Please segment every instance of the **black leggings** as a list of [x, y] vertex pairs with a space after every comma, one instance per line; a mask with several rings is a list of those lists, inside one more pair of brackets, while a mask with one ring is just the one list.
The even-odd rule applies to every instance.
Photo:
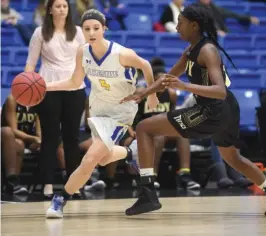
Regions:
[[44, 99], [40, 104], [36, 106], [36, 109], [40, 119], [41, 127], [42, 139], [40, 157], [40, 169], [42, 178], [44, 184], [54, 184], [55, 170], [57, 162], [57, 151], [60, 141], [60, 135], [62, 130], [62, 138], [64, 149], [66, 166], [66, 170], [69, 176], [73, 172], [80, 163], [78, 140], [81, 117], [85, 107], [85, 102], [86, 96], [85, 89], [82, 89], [74, 91], [61, 91], [47, 92], [47, 93]]

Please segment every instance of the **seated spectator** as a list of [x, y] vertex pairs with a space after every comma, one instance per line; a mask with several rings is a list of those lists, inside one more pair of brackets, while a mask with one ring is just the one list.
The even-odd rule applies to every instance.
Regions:
[[126, 26], [124, 22], [124, 18], [128, 15], [128, 12], [125, 5], [121, 3], [120, 4], [118, 0], [100, 0], [101, 7], [103, 8], [103, 13], [105, 14], [107, 21], [107, 25], [109, 28], [113, 28], [109, 26], [113, 19], [113, 21], [117, 21], [119, 23], [121, 31], [122, 30], [126, 30]]
[[90, 9], [96, 9], [96, 7], [94, 1], [95, 0], [76, 0], [76, 13], [77, 13], [75, 17], [75, 20], [73, 20], [77, 23], [76, 24], [80, 25], [80, 21], [81, 17], [85, 11], [89, 10]]
[[9, 95], [3, 106], [2, 111], [2, 126], [6, 126], [11, 127], [13, 131], [19, 145], [23, 150], [26, 148], [34, 152], [39, 151], [41, 140], [41, 131], [39, 119], [33, 107], [26, 107], [18, 104], [11, 95]]
[[23, 23], [23, 19], [24, 19], [22, 15], [14, 9], [9, 7], [10, 1], [8, 0], [2, 0], [1, 3], [1, 23], [2, 27], [14, 27], [17, 29], [21, 36], [26, 46], [27, 44], [28, 46], [30, 39], [30, 38], [35, 28], [35, 24], [26, 25]]
[[16, 140], [13, 130], [9, 127], [7, 126], [3, 126], [3, 122], [2, 124], [1, 131], [1, 145], [2, 167], [2, 174], [4, 174], [2, 177], [2, 187], [4, 182], [6, 182], [6, 193], [14, 195], [19, 194], [27, 194], [28, 192], [26, 188], [20, 185], [20, 180], [19, 178], [21, 171], [22, 158], [24, 153], [24, 149], [21, 147], [20, 142], [17, 138]]
[[[9, 95], [6, 100], [3, 106], [1, 116], [1, 127], [9, 128], [8, 131], [2, 131], [2, 135], [9, 137], [3, 142], [7, 142], [2, 145], [11, 146], [11, 141], [6, 141], [11, 139], [10, 137], [13, 136], [16, 144], [17, 159], [22, 159], [24, 154], [25, 149], [26, 149], [34, 153], [39, 153], [40, 149], [41, 139], [41, 128], [39, 119], [34, 107], [26, 107], [21, 105], [17, 103], [11, 95]], [[62, 146], [59, 146], [57, 153], [59, 165], [64, 171], [65, 167], [64, 160], [62, 150]], [[7, 157], [5, 160], [12, 160], [13, 156], [10, 154], [5, 154], [5, 150], [4, 153]], [[17, 172], [20, 173], [20, 163], [17, 168]], [[13, 190], [16, 192], [18, 190]], [[15, 188], [18, 189], [18, 187]]]
[[26, 148], [33, 152], [37, 152], [39, 150], [41, 141], [40, 136], [40, 124], [37, 116], [33, 108], [28, 108], [17, 104], [11, 95], [9, 95], [3, 106], [1, 116], [1, 130], [4, 159], [4, 165], [6, 169], [7, 175], [7, 190], [14, 193], [14, 194], [28, 191], [19, 185], [19, 176], [21, 169], [21, 163], [24, 153], [25, 148]]
[[[158, 31], [177, 32], [176, 28], [177, 26], [179, 13], [184, 9], [184, 0], [172, 0], [169, 4], [165, 9], [161, 17], [159, 22], [162, 27], [163, 25], [163, 29], [159, 30], [154, 29], [157, 31]], [[158, 24], [157, 25], [158, 27]]]
[[216, 25], [218, 32], [218, 34], [222, 37], [226, 35], [229, 31], [229, 29], [227, 28], [225, 20], [228, 18], [232, 18], [238, 20], [240, 24], [242, 24], [244, 26], [249, 26], [250, 24], [254, 24], [256, 25], [260, 23], [259, 19], [256, 17], [242, 14], [238, 14], [232, 11], [216, 5], [211, 1], [213, 0], [199, 0], [200, 3], [208, 6], [212, 12], [214, 17], [216, 21]]
[[10, 1], [8, 0], [1, 0], [1, 22], [2, 26], [15, 25], [19, 22], [17, 21], [23, 20], [23, 16], [18, 12], [14, 9], [10, 7]]
[[46, 10], [46, 0], [39, 0], [39, 4], [36, 9], [35, 9], [33, 18], [33, 22], [35, 25], [36, 26], [41, 26], [43, 23]]

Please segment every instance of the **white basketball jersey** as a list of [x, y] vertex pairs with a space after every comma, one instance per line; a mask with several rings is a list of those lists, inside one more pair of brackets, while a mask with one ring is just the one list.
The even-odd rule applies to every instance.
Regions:
[[135, 68], [125, 68], [120, 63], [119, 57], [122, 46], [114, 42], [109, 42], [109, 46], [107, 52], [100, 60], [97, 60], [93, 54], [91, 46], [88, 44], [84, 45], [83, 52], [83, 65], [85, 72], [91, 83], [91, 91], [89, 100], [90, 104], [90, 115], [97, 117], [109, 117], [114, 119], [119, 122], [131, 125], [137, 111], [138, 106], [133, 102], [128, 102], [124, 104], [118, 104], [122, 99], [135, 92], [136, 88], [136, 84], [137, 72]]

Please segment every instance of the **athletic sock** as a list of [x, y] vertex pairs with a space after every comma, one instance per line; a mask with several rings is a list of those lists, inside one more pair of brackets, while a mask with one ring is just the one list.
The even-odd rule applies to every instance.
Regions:
[[190, 168], [182, 168], [178, 170], [177, 171], [176, 173], [178, 174], [183, 173], [190, 173]]
[[151, 189], [154, 189], [154, 185], [155, 177], [153, 168], [142, 168], [144, 169], [140, 169], [140, 185], [143, 186], [147, 187]]
[[69, 200], [71, 197], [71, 195], [66, 192], [65, 188], [64, 187], [60, 195], [64, 197], [64, 200]]

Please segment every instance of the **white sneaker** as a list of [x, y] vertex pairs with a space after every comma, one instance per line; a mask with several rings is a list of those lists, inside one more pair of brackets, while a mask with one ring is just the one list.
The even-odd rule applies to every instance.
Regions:
[[105, 189], [106, 187], [106, 185], [104, 181], [100, 180], [97, 181], [90, 185], [86, 185], [84, 188], [85, 191], [96, 190], [100, 191]]
[[160, 188], [160, 184], [159, 183], [155, 181], [154, 184], [155, 189], [159, 189]]
[[63, 218], [63, 207], [65, 206], [66, 202], [65, 200], [64, 202], [64, 197], [62, 196], [55, 195], [52, 200], [50, 208], [46, 211], [46, 218]]

